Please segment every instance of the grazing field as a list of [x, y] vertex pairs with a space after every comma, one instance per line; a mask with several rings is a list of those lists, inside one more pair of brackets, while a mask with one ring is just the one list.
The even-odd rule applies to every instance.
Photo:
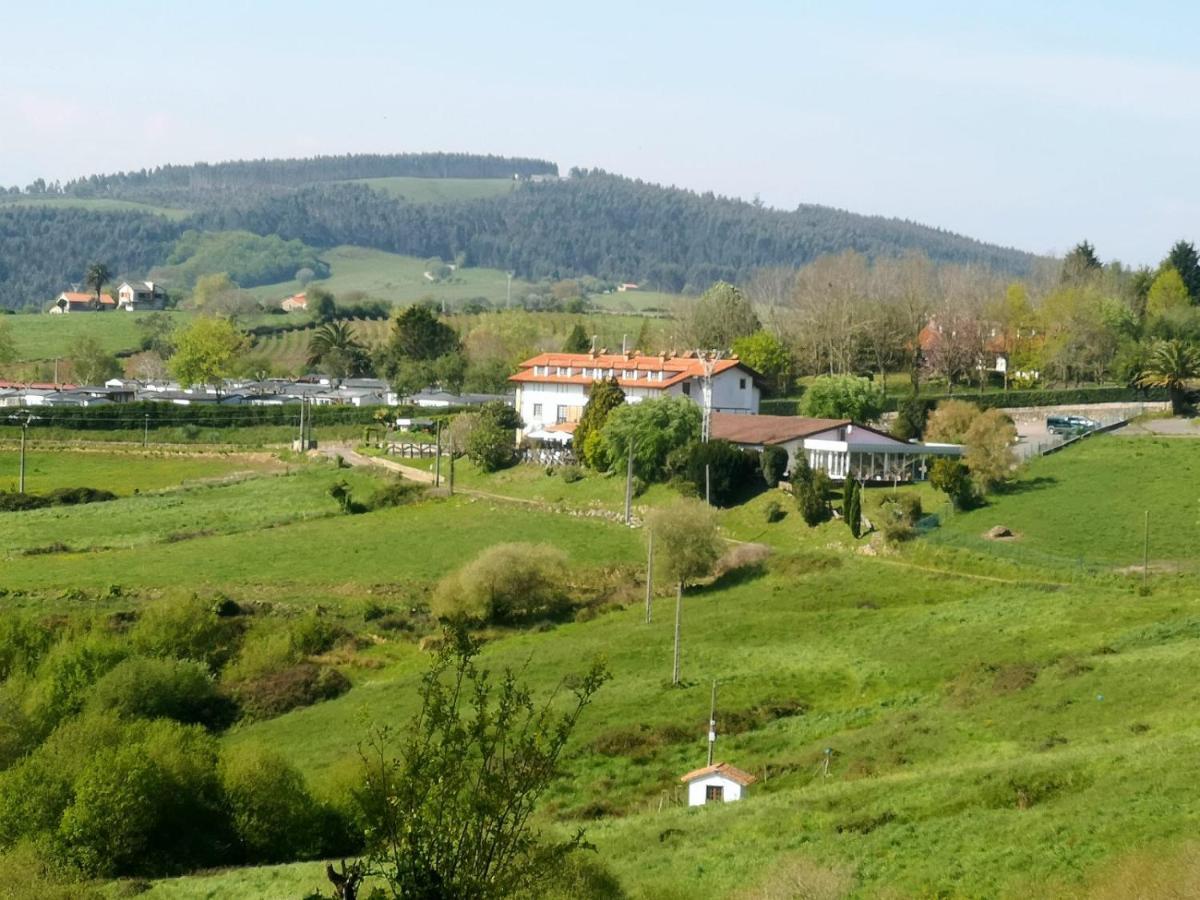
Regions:
[[493, 198], [506, 195], [514, 189], [516, 182], [511, 179], [431, 178], [397, 176], [351, 180], [343, 183], [364, 185], [396, 199], [400, 199], [413, 203], [444, 203]]
[[[383, 251], [351, 246], [339, 246], [321, 254], [321, 259], [330, 264], [330, 277], [313, 283], [339, 295], [354, 292], [399, 304], [406, 304], [425, 299], [453, 302], [482, 297], [494, 305], [503, 306], [507, 296], [507, 275], [498, 269], [464, 268], [456, 271], [451, 278], [436, 282], [425, 278], [426, 261]], [[305, 289], [299, 282], [290, 281], [247, 289], [247, 293], [264, 302], [277, 301]], [[515, 278], [512, 287], [514, 296], [518, 296], [529, 287]]]
[[[1100, 436], [1031, 465], [1012, 489], [978, 510], [952, 515], [908, 545], [867, 555], [838, 521], [808, 530], [784, 494], [769, 491], [719, 514], [726, 536], [772, 546], [768, 561], [688, 589], [682, 615], [683, 685], [670, 687], [673, 589], [659, 577], [652, 622], [644, 621], [642, 533], [611, 520], [623, 501], [622, 479], [591, 475], [572, 483], [533, 465], [485, 476], [466, 463], [457, 468], [459, 495], [353, 515], [342, 515], [328, 490], [340, 479], [361, 499], [388, 480], [383, 474], [312, 461], [289, 472], [127, 498], [96, 506], [0, 515], [6, 604], [52, 611], [87, 608], [113, 614], [152, 607], [186, 575], [187, 589], [294, 614], [318, 604], [361, 639], [324, 663], [342, 668], [353, 686], [341, 696], [228, 730], [220, 740], [229, 752], [272, 746], [297, 765], [317, 791], [335, 795], [355, 770], [356, 746], [368, 723], [407, 723], [428, 658], [415, 640], [433, 627], [419, 616], [436, 581], [494, 543], [518, 539], [553, 544], [568, 555], [565, 583], [598, 585], [603, 602], [575, 619], [488, 630], [483, 665], [516, 668], [541, 696], [600, 656], [614, 675], [582, 720], [562, 767], [571, 775], [554, 786], [538, 814], [538, 826], [553, 835], [584, 826], [601, 862], [635, 898], [1113, 896], [1107, 885], [1139, 883], [1150, 859], [1158, 881], [1185, 897], [1200, 791], [1191, 772], [1200, 741], [1196, 657], [1200, 649], [1200, 588], [1188, 563], [1196, 525], [1191, 473], [1200, 462], [1200, 442]], [[154, 881], [149, 897], [294, 896], [322, 887], [320, 861]], [[682, 807], [678, 775], [701, 764], [712, 680], [719, 680], [717, 756], [759, 777], [741, 804], [699, 810]], [[1149, 504], [1162, 535], [1149, 585], [1116, 570], [1138, 559], [1124, 550], [1128, 520]], [[1019, 534], [1006, 544], [978, 537], [999, 521]], [[388, 631], [380, 615], [426, 622], [414, 631]], [[673, 493], [655, 485], [635, 503], [657, 505]], [[768, 525], [764, 506], [775, 499], [790, 512]], [[72, 552], [25, 553], [58, 540]], [[938, 498], [922, 486], [926, 510], [941, 510]], [[868, 510], [888, 491], [868, 491]]]
[[[152, 312], [115, 312], [83, 313], [60, 315], [38, 314], [23, 314], [5, 317], [3, 321], [9, 325], [13, 337], [18, 361], [69, 359], [73, 343], [84, 337], [93, 338], [108, 352], [113, 353], [138, 348], [142, 336], [138, 326]], [[188, 322], [193, 314], [179, 311], [164, 312], [177, 327]]]
[[[122, 495], [179, 486], [193, 481], [228, 476], [241, 472], [266, 470], [278, 467], [278, 463], [272, 460], [218, 454], [198, 455], [81, 450], [30, 444], [26, 454], [26, 490], [34, 494], [64, 487], [90, 487], [101, 488]], [[19, 450], [9, 442], [0, 446], [0, 489], [15, 490], [19, 479]]]
[[0, 208], [12, 206], [39, 206], [65, 208], [104, 212], [136, 212], [160, 215], [172, 220], [181, 220], [190, 215], [191, 210], [158, 206], [123, 200], [102, 198], [54, 197], [30, 197], [0, 198]]

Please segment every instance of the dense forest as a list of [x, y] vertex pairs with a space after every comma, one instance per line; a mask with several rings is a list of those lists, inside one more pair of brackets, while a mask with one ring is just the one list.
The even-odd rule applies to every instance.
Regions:
[[40, 179], [24, 189], [10, 188], [9, 193], [61, 195], [80, 198], [107, 198], [172, 205], [197, 206], [240, 191], [269, 192], [316, 183], [381, 177], [488, 178], [557, 174], [557, 165], [543, 160], [451, 153], [420, 153], [412, 154], [353, 154], [296, 159], [266, 159], [162, 166], [153, 169], [83, 177], [58, 185]]
[[[250, 161], [166, 168], [90, 178], [39, 189], [58, 198], [52, 208], [0, 205], [0, 308], [38, 307], [80, 276], [88, 262], [100, 260], [116, 273], [137, 274], [168, 262], [177, 239], [186, 231], [246, 231], [320, 248], [351, 244], [422, 257], [460, 258], [465, 264], [510, 269], [528, 279], [593, 276], [671, 291], [699, 291], [719, 280], [746, 282], [761, 268], [801, 266], [825, 254], [851, 250], [879, 259], [919, 251], [934, 262], [977, 265], [1015, 276], [1029, 272], [1034, 256], [903, 220], [864, 216], [810, 204], [785, 212], [738, 200], [651, 184], [602, 172], [573, 170], [569, 178], [525, 182], [506, 196], [439, 204], [413, 204], [349, 180], [390, 175], [481, 177], [554, 174], [557, 168], [549, 162], [447, 154], [324, 157], [308, 160]], [[71, 208], [71, 198], [106, 198], [187, 206], [192, 213], [180, 223], [150, 214]]]

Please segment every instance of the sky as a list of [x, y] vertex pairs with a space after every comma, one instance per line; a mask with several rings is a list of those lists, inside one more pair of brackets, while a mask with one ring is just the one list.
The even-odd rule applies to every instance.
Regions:
[[461, 151], [537, 157], [662, 183], [761, 201], [785, 209], [805, 202], [908, 219], [1034, 252], [1060, 254], [1087, 238], [1105, 260], [1154, 265], [1177, 239], [1200, 240], [1200, 181], [1194, 175], [1200, 134], [1200, 56], [1194, 49], [1200, 6], [1178, 3], [1031, 2], [732, 2], [414, 3], [397, 0], [187, 0], [4, 0], [0, 62], [0, 185], [18, 184], [173, 163], [355, 152]]

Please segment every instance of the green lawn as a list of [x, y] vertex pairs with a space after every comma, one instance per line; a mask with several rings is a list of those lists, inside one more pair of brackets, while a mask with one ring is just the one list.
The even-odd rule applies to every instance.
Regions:
[[[271, 461], [224, 454], [189, 455], [154, 451], [132, 451], [75, 450], [41, 447], [31, 440], [26, 453], [26, 491], [37, 493], [63, 487], [96, 487], [123, 495], [178, 486], [195, 480], [215, 478], [248, 471], [258, 471], [279, 465]], [[0, 490], [15, 490], [19, 480], [19, 451], [14, 443], [0, 444]]]
[[[507, 294], [507, 275], [501, 270], [477, 268], [462, 268], [449, 279], [435, 283], [424, 277], [426, 268], [425, 260], [355, 246], [339, 246], [321, 254], [321, 258], [330, 265], [331, 277], [313, 283], [340, 295], [354, 291], [399, 304], [406, 304], [427, 298], [447, 302], [482, 297], [495, 305], [504, 306]], [[277, 301], [305, 289], [298, 282], [291, 281], [247, 289], [248, 293], [262, 301]], [[514, 278], [512, 289], [515, 297], [527, 289], [527, 285]]]
[[186, 209], [159, 206], [123, 200], [102, 198], [52, 197], [0, 198], [0, 208], [8, 206], [41, 206], [67, 208], [106, 212], [114, 211], [125, 212], [139, 212], [160, 215], [175, 221], [182, 220], [192, 213]]
[[[84, 337], [95, 338], [108, 352], [135, 349], [140, 345], [141, 335], [138, 325], [150, 312], [112, 312], [59, 315], [39, 314], [22, 314], [6, 317], [2, 320], [9, 326], [14, 340], [17, 361], [67, 359], [71, 356], [73, 343]], [[165, 313], [177, 326], [190, 320], [192, 313], [169, 311]], [[47, 371], [53, 373], [52, 363]]]
[[412, 203], [448, 203], [504, 196], [512, 191], [516, 183], [512, 179], [432, 178], [398, 176], [352, 180], [344, 183], [364, 185], [396, 199], [402, 199]]

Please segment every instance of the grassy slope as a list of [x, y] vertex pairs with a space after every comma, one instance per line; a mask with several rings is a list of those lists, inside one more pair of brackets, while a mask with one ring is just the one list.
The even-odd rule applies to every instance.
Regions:
[[[10, 328], [16, 346], [17, 360], [47, 360], [70, 357], [73, 343], [82, 337], [94, 337], [109, 353], [138, 347], [141, 337], [137, 324], [152, 312], [108, 312], [60, 315], [36, 314], [8, 316], [3, 320]], [[177, 324], [185, 323], [192, 317], [188, 312], [168, 311], [167, 315]]]
[[[1173, 484], [1176, 502], [1162, 507], [1160, 530], [1182, 535], [1171, 551], [1186, 554], [1195, 498], [1179, 502], [1179, 472], [1200, 463], [1200, 443], [1101, 438], [1040, 462], [1028, 473], [1033, 485], [1063, 486], [1013, 492], [982, 511], [947, 521], [942, 547], [922, 542], [899, 556], [878, 559], [842, 552], [847, 532], [835, 522], [810, 532], [792, 514], [775, 526], [761, 520], [763, 497], [722, 517], [735, 536], [765, 538], [779, 549], [766, 574], [697, 590], [686, 600], [683, 634], [685, 687], [669, 689], [671, 601], [659, 599], [654, 624], [645, 625], [639, 602], [589, 621], [494, 639], [484, 651], [488, 666], [518, 665], [543, 692], [600, 653], [615, 675], [583, 722], [569, 766], [573, 776], [550, 795], [541, 823], [552, 830], [601, 812], [588, 830], [602, 857], [637, 897], [729, 896], [795, 855], [818, 867], [847, 868], [863, 896], [1007, 896], [1061, 894], [1140, 846], [1162, 847], [1195, 832], [1200, 789], [1191, 773], [1200, 741], [1194, 656], [1200, 647], [1200, 607], [1194, 581], [1183, 575], [1153, 583], [1150, 595], [1138, 597], [1135, 583], [1109, 575], [1055, 587], [1059, 567], [1022, 561], [1018, 579], [924, 570], [933, 556], [946, 565], [968, 558], [956, 545], [998, 518], [1026, 535], [1020, 540], [1104, 564], [1120, 560], [1121, 530], [1106, 531], [1161, 481]], [[117, 550], [89, 554], [84, 566], [57, 557], [11, 561], [5, 582], [31, 588], [93, 583], [160, 584], [179, 571], [200, 572], [206, 582], [250, 590], [260, 580], [299, 600], [340, 588], [357, 597], [384, 581], [424, 584], [487, 544], [519, 535], [558, 543], [579, 563], [638, 562], [639, 535], [609, 523], [460, 498], [362, 516], [307, 521], [252, 534], [203, 538], [164, 546], [152, 555]], [[395, 642], [364, 651], [378, 662], [345, 697], [232, 732], [226, 741], [261, 741], [284, 750], [321, 783], [345, 769], [365, 719], [404, 722], [424, 660], [409, 644]], [[712, 677], [720, 677], [724, 723], [733, 711], [799, 702], [806, 712], [721, 738], [717, 755], [768, 778], [740, 805], [704, 811], [657, 805], [677, 795], [677, 774], [703, 761], [703, 727]], [[150, 896], [292, 895], [313, 885], [321, 867], [311, 863], [160, 882]], [[552, 500], [561, 481], [524, 469], [493, 488]], [[612, 506], [618, 478], [578, 482], [575, 500]], [[1132, 490], [1064, 490], [1105, 469], [1118, 472]], [[596, 739], [627, 746], [623, 756], [597, 752]], [[830, 778], [817, 775], [825, 747], [833, 751]], [[1123, 460], [1138, 452], [1136, 469], [1122, 471]]]
[[123, 200], [99, 198], [50, 197], [22, 197], [18, 198], [0, 198], [0, 208], [12, 206], [39, 206], [69, 208], [103, 212], [118, 211], [139, 212], [160, 215], [176, 221], [181, 220], [190, 214], [191, 210], [159, 206]]
[[[504, 272], [492, 269], [468, 268], [460, 270], [449, 280], [435, 283], [425, 278], [425, 260], [355, 246], [339, 246], [320, 255], [331, 267], [331, 277], [314, 283], [340, 295], [352, 291], [361, 291], [370, 296], [398, 303], [409, 303], [428, 297], [438, 302], [484, 297], [494, 304], [503, 304], [506, 298], [507, 278]], [[248, 293], [263, 301], [279, 300], [303, 289], [298, 282], [291, 281], [248, 289]], [[527, 287], [514, 278], [513, 289], [515, 296]]]
[[[31, 445], [26, 454], [26, 490], [36, 493], [62, 487], [99, 487], [123, 495], [177, 486], [197, 479], [227, 476], [239, 472], [260, 470], [274, 465], [265, 461], [222, 455], [187, 456], [155, 453], [86, 451], [74, 451]], [[19, 452], [11, 443], [0, 447], [0, 490], [15, 490], [19, 477]]]

